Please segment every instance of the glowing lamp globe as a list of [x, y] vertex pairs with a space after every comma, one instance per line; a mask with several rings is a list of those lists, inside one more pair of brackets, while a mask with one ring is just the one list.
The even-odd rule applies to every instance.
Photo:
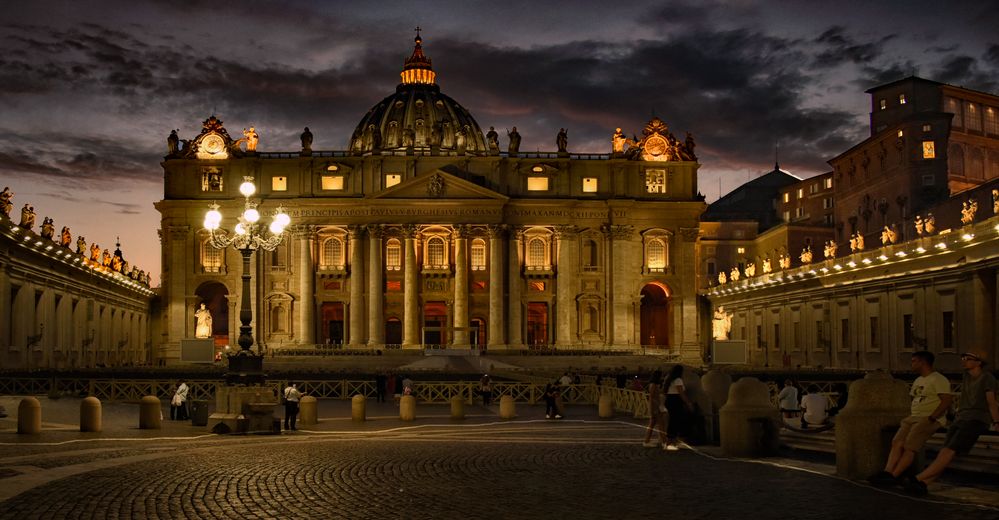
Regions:
[[256, 190], [255, 186], [252, 182], [247, 180], [242, 183], [239, 188], [240, 193], [245, 197], [249, 197], [253, 195]]
[[260, 218], [260, 214], [256, 209], [252, 208], [247, 208], [243, 214], [243, 218], [248, 222], [252, 224], [257, 222]]
[[270, 224], [269, 228], [272, 234], [276, 235], [280, 235], [284, 230], [284, 226], [279, 222], [275, 220]]

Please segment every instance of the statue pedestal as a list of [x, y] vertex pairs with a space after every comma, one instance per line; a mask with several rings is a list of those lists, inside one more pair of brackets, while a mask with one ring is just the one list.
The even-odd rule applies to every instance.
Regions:
[[263, 356], [252, 353], [246, 350], [241, 351], [228, 357], [229, 366], [226, 376], [226, 385], [243, 385], [247, 386], [256, 385], [262, 385], [267, 377], [263, 371]]
[[208, 427], [212, 432], [220, 422], [226, 425], [230, 432], [238, 433], [259, 432], [270, 432], [272, 427], [274, 408], [279, 403], [273, 388], [260, 385], [251, 386], [221, 386], [217, 388], [215, 413], [210, 416], [208, 422]]

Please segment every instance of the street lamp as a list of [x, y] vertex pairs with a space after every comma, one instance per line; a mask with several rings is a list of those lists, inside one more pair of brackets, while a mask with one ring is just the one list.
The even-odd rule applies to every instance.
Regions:
[[259, 202], [249, 198], [257, 191], [252, 177], [246, 176], [238, 189], [244, 197], [244, 210], [238, 218], [232, 232], [221, 228], [222, 215], [218, 204], [213, 203], [205, 214], [204, 227], [209, 233], [211, 245], [219, 250], [231, 246], [240, 252], [243, 260], [241, 305], [239, 315], [241, 326], [237, 343], [241, 348], [240, 352], [229, 356], [228, 384], [263, 384], [263, 354], [253, 354], [250, 349], [254, 343], [251, 324], [252, 314], [249, 297], [250, 285], [250, 259], [253, 252], [258, 249], [272, 251], [283, 241], [285, 229], [290, 222], [290, 218], [284, 211], [283, 207], [278, 206], [271, 223], [265, 231], [259, 223], [261, 216], [257, 208]]

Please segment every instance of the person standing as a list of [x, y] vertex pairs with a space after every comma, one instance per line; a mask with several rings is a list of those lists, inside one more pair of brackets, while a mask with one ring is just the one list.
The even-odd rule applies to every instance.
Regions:
[[[662, 374], [661, 370], [655, 370], [649, 379], [647, 401], [650, 420], [646, 430], [643, 446], [649, 448], [655, 448], [661, 444], [664, 448], [668, 443], [665, 424], [666, 418], [666, 407], [662, 387]], [[652, 436], [654, 432], [658, 433], [659, 439], [658, 443], [652, 440]]]
[[297, 430], [296, 426], [297, 416], [299, 412], [299, 403], [302, 395], [295, 382], [289, 382], [288, 386], [284, 389], [285, 412], [284, 425], [285, 430]]
[[675, 451], [679, 449], [678, 444], [680, 437], [685, 437], [689, 431], [689, 416], [693, 409], [693, 404], [688, 397], [683, 379], [684, 366], [678, 363], [670, 371], [666, 379], [667, 390], [666, 395], [666, 406], [668, 414], [667, 443], [663, 449], [670, 451]]
[[171, 401], [171, 420], [187, 420], [188, 418], [186, 403], [189, 391], [189, 387], [186, 384], [185, 380], [181, 379]]
[[885, 487], [898, 483], [898, 479], [911, 465], [916, 455], [923, 447], [926, 441], [943, 425], [944, 417], [952, 402], [949, 381], [932, 367], [936, 356], [927, 351], [918, 351], [911, 355], [911, 368], [920, 375], [913, 383], [910, 390], [911, 402], [909, 416], [903, 419], [892, 441], [891, 450], [884, 469], [869, 478], [871, 485]]
[[556, 401], [556, 397], [558, 382], [547, 384], [544, 390], [544, 398], [546, 406], [545, 414], [546, 419], [561, 418], [558, 412]]
[[384, 404], [387, 390], [388, 378], [385, 373], [378, 373], [375, 378], [376, 390], [376, 402]]
[[491, 403], [492, 391], [491, 380], [488, 374], [484, 374], [480, 380], [479, 385], [479, 392], [483, 400], [483, 404], [488, 407]]
[[999, 405], [996, 395], [999, 390], [995, 376], [983, 369], [987, 362], [987, 355], [984, 350], [977, 349], [962, 354], [961, 361], [964, 372], [962, 380], [962, 390], [958, 403], [958, 410], [954, 422], [949, 428], [942, 448], [933, 462], [920, 473], [904, 483], [906, 491], [920, 496], [927, 494], [927, 484], [939, 477], [957, 455], [966, 455], [977, 441], [978, 437], [990, 429], [999, 430]]

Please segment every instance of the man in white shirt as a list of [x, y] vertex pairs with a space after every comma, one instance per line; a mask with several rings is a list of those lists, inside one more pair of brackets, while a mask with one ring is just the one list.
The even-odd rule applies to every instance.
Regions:
[[299, 412], [299, 403], [302, 395], [294, 382], [289, 382], [289, 386], [284, 389], [285, 411], [284, 426], [286, 430], [297, 430], [296, 426], [297, 416]]
[[869, 481], [876, 486], [888, 486], [898, 483], [898, 479], [910, 466], [928, 438], [944, 425], [944, 418], [954, 398], [950, 393], [950, 383], [944, 376], [933, 369], [934, 355], [926, 350], [912, 353], [911, 363], [912, 369], [920, 375], [913, 383], [909, 393], [912, 398], [909, 416], [902, 420], [898, 431], [892, 441], [892, 447], [884, 470], [870, 477]]
[[806, 428], [809, 425], [819, 426], [825, 424], [828, 420], [828, 411], [831, 406], [828, 397], [820, 392], [817, 385], [811, 384], [808, 388], [808, 392], [801, 400], [801, 408], [804, 412], [803, 415], [802, 426]]

